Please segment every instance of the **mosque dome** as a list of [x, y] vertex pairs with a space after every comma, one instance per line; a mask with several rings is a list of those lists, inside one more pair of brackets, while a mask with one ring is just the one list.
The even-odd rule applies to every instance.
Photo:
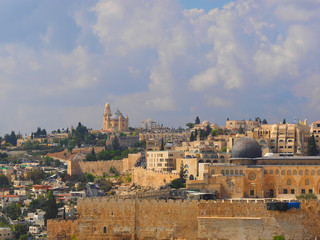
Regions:
[[232, 149], [231, 156], [231, 158], [255, 158], [262, 157], [262, 153], [261, 148], [257, 141], [252, 138], [248, 137], [242, 137], [244, 138], [240, 138], [235, 144]]

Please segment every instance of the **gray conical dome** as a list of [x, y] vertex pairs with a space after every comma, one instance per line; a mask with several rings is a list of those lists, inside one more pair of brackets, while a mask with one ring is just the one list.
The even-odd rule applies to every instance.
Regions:
[[262, 153], [260, 145], [252, 138], [246, 137], [242, 138], [240, 138], [235, 144], [232, 149], [231, 156], [231, 158], [255, 158], [262, 157]]

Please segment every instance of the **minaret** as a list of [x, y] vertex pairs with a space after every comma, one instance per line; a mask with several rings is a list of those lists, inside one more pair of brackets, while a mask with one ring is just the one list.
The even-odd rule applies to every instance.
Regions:
[[103, 122], [103, 130], [106, 130], [110, 128], [110, 123], [111, 113], [110, 104], [107, 102], [105, 106]]

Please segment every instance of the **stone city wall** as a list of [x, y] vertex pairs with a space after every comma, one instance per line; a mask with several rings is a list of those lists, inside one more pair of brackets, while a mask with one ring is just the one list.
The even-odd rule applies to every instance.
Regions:
[[135, 168], [133, 169], [132, 178], [132, 182], [137, 185], [141, 186], [158, 188], [165, 185], [169, 183], [173, 180], [177, 178], [179, 178], [179, 174], [173, 173], [158, 172], [156, 171], [148, 170], [138, 167], [140, 168]]
[[125, 172], [133, 168], [137, 160], [141, 157], [141, 153], [137, 153], [139, 154], [129, 154], [127, 158], [120, 160], [98, 161], [93, 161], [91, 162], [71, 160], [67, 161], [68, 169], [68, 174], [71, 175], [79, 175], [83, 173], [87, 172], [91, 173], [96, 176], [102, 176], [104, 172], [105, 173], [109, 173], [110, 169], [112, 166], [116, 168], [120, 173]]
[[315, 201], [303, 202], [300, 209], [289, 210], [284, 212], [274, 211], [268, 211], [264, 201], [203, 201], [145, 200], [130, 199], [124, 200], [111, 200], [105, 197], [78, 200], [78, 220], [73, 222], [69, 221], [48, 220], [48, 239], [69, 239], [74, 233], [77, 239], [200, 239], [246, 239], [250, 240], [269, 239], [276, 235], [283, 235], [287, 239], [314, 239], [320, 236], [320, 221], [319, 204]]

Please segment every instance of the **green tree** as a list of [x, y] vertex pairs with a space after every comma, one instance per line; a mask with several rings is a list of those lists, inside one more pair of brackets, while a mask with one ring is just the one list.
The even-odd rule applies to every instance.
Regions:
[[186, 171], [183, 161], [181, 161], [179, 173], [179, 177], [181, 181], [182, 179], [183, 184], [185, 181], [185, 177]]
[[160, 151], [164, 151], [164, 141], [162, 137], [161, 144]]
[[9, 181], [7, 177], [8, 176], [3, 175], [5, 174], [0, 174], [0, 186], [2, 191], [2, 188], [7, 187], [11, 186], [10, 185]]
[[263, 119], [262, 124], [268, 124], [266, 119]]
[[29, 226], [26, 224], [17, 224], [13, 226], [13, 228], [15, 235], [16, 238], [14, 239], [20, 239], [20, 237], [27, 234], [28, 232]]
[[117, 136], [115, 136], [112, 141], [112, 149], [115, 150], [116, 150], [120, 149], [120, 145], [119, 140]]
[[20, 235], [19, 240], [28, 240], [28, 235], [26, 234], [22, 234], [24, 235]]
[[85, 158], [85, 161], [97, 161], [97, 159], [96, 155], [92, 154], [93, 153], [88, 153]]
[[34, 170], [27, 172], [27, 180], [31, 180], [35, 183], [33, 184], [40, 184], [41, 182], [41, 181], [45, 179], [45, 172], [41, 170]]
[[195, 137], [193, 132], [191, 132], [190, 138], [190, 142], [191, 142], [195, 141]]
[[200, 124], [200, 120], [198, 116], [197, 116], [195, 120], [195, 124]]
[[89, 173], [85, 173], [86, 182], [94, 182], [95, 176], [93, 174]]
[[71, 155], [72, 153], [72, 151], [75, 146], [75, 141], [74, 140], [70, 140], [68, 143], [68, 148], [67, 146], [68, 149], [68, 153], [69, 151]]
[[307, 152], [308, 156], [316, 156], [317, 154], [317, 149], [314, 135], [312, 134], [313, 135], [309, 138], [307, 148]]
[[20, 205], [16, 203], [13, 203], [3, 209], [3, 213], [5, 213], [9, 218], [13, 220], [17, 220], [21, 214], [21, 207]]
[[240, 135], [241, 134], [244, 134], [245, 132], [243, 128], [242, 127], [241, 125], [238, 131]]
[[47, 219], [52, 219], [56, 217], [58, 213], [58, 207], [56, 203], [56, 197], [54, 195], [52, 190], [48, 192], [47, 197], [45, 212], [46, 212], [45, 217]]
[[178, 178], [173, 180], [172, 180], [169, 186], [172, 188], [178, 189], [181, 188], [185, 188], [186, 186], [186, 185], [182, 179]]
[[283, 120], [282, 124], [286, 124], [286, 119], [283, 119]]
[[193, 128], [195, 124], [193, 123], [187, 123], [186, 126], [190, 129], [192, 129]]

